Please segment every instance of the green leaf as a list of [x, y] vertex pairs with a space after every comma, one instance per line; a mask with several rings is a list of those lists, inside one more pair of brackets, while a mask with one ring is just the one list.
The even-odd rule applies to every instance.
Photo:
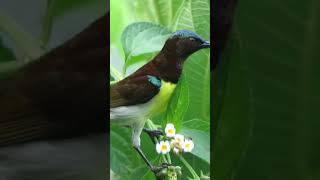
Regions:
[[186, 81], [187, 75], [183, 74], [170, 100], [167, 108], [165, 122], [164, 120], [163, 126], [164, 126], [168, 123], [173, 123], [177, 131], [180, 131], [182, 127], [182, 123], [187, 110], [189, 105], [189, 91], [188, 86]]
[[130, 151], [132, 148], [130, 141], [127, 140], [130, 139], [130, 132], [126, 131], [122, 128], [118, 127], [112, 127], [111, 131], [110, 132], [110, 141], [111, 139], [110, 148], [110, 167], [112, 171], [119, 175], [125, 174], [130, 172], [130, 167], [128, 166], [130, 163]]
[[190, 57], [186, 62], [184, 66], [184, 74], [188, 74], [187, 75], [186, 79], [189, 91], [189, 107], [184, 120], [188, 120], [196, 118], [199, 119], [199, 118], [205, 121], [210, 122], [210, 56], [207, 50], [201, 50]]
[[183, 127], [186, 127], [190, 129], [197, 130], [201, 131], [210, 132], [210, 123], [209, 121], [196, 118], [194, 119], [192, 119], [183, 121]]
[[[303, 1], [293, 0], [276, 1], [278, 0], [258, 1], [243, 0], [238, 2], [232, 38], [239, 41], [230, 41], [229, 47], [224, 53], [224, 58], [220, 59], [222, 63], [216, 77], [224, 76], [216, 86], [214, 92], [221, 84], [225, 85], [224, 97], [216, 99], [224, 102], [216, 102], [222, 106], [216, 109], [220, 111], [213, 151], [214, 164], [212, 178], [222, 180], [291, 179], [319, 179], [319, 154], [320, 150], [319, 139], [319, 129], [320, 125], [319, 116], [320, 90], [319, 77], [320, 73], [319, 69], [320, 49], [319, 37], [320, 21], [320, 1], [310, 0]], [[240, 44], [234, 47], [234, 43]]]
[[[186, 120], [194, 119], [195, 118], [199, 118], [206, 121], [210, 121], [210, 50], [202, 50], [197, 52], [188, 58], [184, 66], [184, 70], [188, 77], [186, 80], [189, 87], [189, 93], [190, 105], [185, 117]], [[203, 37], [209, 40], [210, 34], [210, 8], [208, 0], [184, 0], [180, 5], [177, 11], [175, 19], [175, 24], [170, 28], [174, 31], [181, 29], [188, 29], [194, 31]]]
[[23, 63], [16, 61], [10, 61], [6, 62], [0, 63], [0, 79], [4, 79], [8, 77], [11, 74], [16, 71], [20, 68], [23, 67], [24, 63]]
[[186, 136], [187, 137], [191, 137], [195, 145], [193, 150], [190, 152], [194, 155], [200, 158], [206, 162], [210, 164], [210, 134], [207, 132], [205, 132], [197, 130], [190, 129], [186, 127], [183, 127], [182, 130], [182, 134]]
[[110, 74], [112, 78], [116, 81], [118, 81], [124, 78], [123, 77], [121, 74], [116, 68], [111, 65], [110, 66]]
[[111, 46], [116, 46], [119, 51], [120, 55], [120, 56], [123, 60], [125, 59], [124, 54], [122, 50], [123, 49], [121, 43], [121, 35], [123, 31], [127, 26], [135, 21], [134, 5], [134, 1], [130, 0], [111, 0], [110, 3], [110, 24], [113, 26], [110, 26], [110, 34], [111, 34], [110, 38], [110, 42]]
[[[113, 172], [122, 179], [133, 179], [133, 180], [141, 178], [145, 173], [149, 171], [147, 166], [139, 155], [132, 146], [132, 138], [131, 129], [129, 128], [113, 125], [111, 125], [110, 130], [110, 167]], [[142, 150], [146, 155], [148, 159], [153, 160], [152, 162], [155, 164], [159, 161], [157, 161], [158, 156], [156, 153], [155, 146], [148, 136], [144, 133], [142, 133], [140, 139], [141, 137], [141, 146]]]
[[233, 171], [237, 167], [241, 157], [245, 151], [247, 147], [248, 140], [252, 126], [250, 111], [251, 106], [250, 101], [250, 93], [248, 77], [248, 72], [244, 66], [245, 60], [240, 61], [240, 57], [241, 52], [237, 51], [234, 51], [232, 56], [237, 57], [229, 67], [228, 75], [227, 88], [225, 89], [222, 107], [218, 107], [221, 109], [219, 120], [218, 119], [219, 124], [215, 123], [217, 129], [216, 132], [213, 149], [214, 162], [213, 169], [214, 167], [213, 177], [224, 179], [224, 178], [229, 179]]
[[204, 38], [209, 40], [210, 38], [210, 1], [208, 0], [192, 0], [191, 2], [191, 6], [192, 18], [195, 31], [199, 34]]
[[96, 0], [76, 0], [78, 1], [70, 0], [48, 0], [47, 3], [47, 7], [45, 15], [43, 19], [42, 28], [41, 38], [42, 44], [43, 45], [45, 46], [48, 42], [50, 38], [53, 24], [56, 19], [68, 13], [72, 10], [76, 9], [87, 8], [93, 7], [95, 5], [106, 6], [105, 2], [102, 4], [100, 3], [104, 1]]
[[23, 28], [18, 25], [15, 21], [6, 15], [1, 12], [0, 13], [0, 31], [6, 33], [13, 42], [14, 43], [16, 52], [20, 55], [25, 56], [27, 60], [34, 59], [38, 58], [43, 52], [44, 51], [40, 48], [41, 44], [38, 40], [34, 39], [31, 35], [24, 31], [23, 32]]
[[178, 10], [182, 4], [183, 0], [159, 0], [155, 1], [145, 0], [137, 0], [136, 3], [136, 13], [138, 17], [139, 20], [155, 22], [155, 23], [168, 27], [170, 27], [173, 22], [174, 22], [174, 18], [177, 14]]
[[155, 52], [160, 50], [171, 33], [168, 29], [165, 28], [155, 24], [146, 22], [137, 22], [139, 23], [134, 23], [128, 26], [124, 31], [121, 37], [121, 40], [123, 48], [125, 53], [126, 59], [130, 58], [132, 56], [136, 56], [149, 53]]
[[187, 30], [195, 31], [193, 17], [192, 19], [193, 14], [192, 16], [191, 4], [192, 0], [184, 0], [179, 9], [176, 15], [174, 22], [174, 24], [172, 24], [171, 29], [174, 31], [182, 29], [189, 29]]
[[15, 59], [15, 57], [13, 53], [9, 48], [5, 47], [3, 43], [2, 42], [1, 37], [0, 39], [0, 63], [3, 62], [11, 61]]

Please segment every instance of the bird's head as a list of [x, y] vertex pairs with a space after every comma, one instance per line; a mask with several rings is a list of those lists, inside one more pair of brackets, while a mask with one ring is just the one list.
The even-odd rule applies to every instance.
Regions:
[[194, 32], [187, 30], [180, 30], [175, 32], [174, 32], [168, 39], [165, 44], [164, 48], [169, 51], [175, 51], [176, 55], [186, 58], [190, 55], [199, 50], [204, 48], [208, 48], [210, 47], [210, 43]]

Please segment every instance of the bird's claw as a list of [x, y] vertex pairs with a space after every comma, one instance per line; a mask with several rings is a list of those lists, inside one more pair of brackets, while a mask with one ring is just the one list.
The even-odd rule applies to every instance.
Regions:
[[151, 171], [153, 172], [156, 177], [157, 180], [163, 180], [165, 178], [166, 172], [163, 172], [163, 170], [168, 168], [168, 167], [172, 165], [167, 163], [163, 163], [159, 166], [155, 166], [151, 167]]
[[147, 128], [143, 129], [145, 133], [146, 132], [150, 137], [151, 138], [153, 139], [155, 136], [157, 138], [161, 135], [163, 135], [163, 132], [160, 130], [154, 130], [146, 129]]
[[157, 174], [163, 170], [164, 169], [168, 168], [168, 167], [172, 165], [168, 163], [163, 163], [159, 166], [155, 166], [151, 167], [151, 171], [155, 173], [156, 174]]

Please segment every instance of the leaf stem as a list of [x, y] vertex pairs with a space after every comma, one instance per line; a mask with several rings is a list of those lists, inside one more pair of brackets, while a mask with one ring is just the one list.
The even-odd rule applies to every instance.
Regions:
[[192, 175], [195, 180], [200, 180], [200, 178], [190, 164], [186, 161], [182, 155], [179, 156], [180, 161], [184, 164]]
[[171, 164], [171, 158], [169, 153], [165, 154], [167, 155], [168, 163]]

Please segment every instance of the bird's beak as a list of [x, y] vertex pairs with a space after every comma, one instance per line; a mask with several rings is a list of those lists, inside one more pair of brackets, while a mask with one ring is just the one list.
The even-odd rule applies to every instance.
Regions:
[[204, 41], [202, 45], [201, 44], [201, 48], [210, 48], [210, 41]]

